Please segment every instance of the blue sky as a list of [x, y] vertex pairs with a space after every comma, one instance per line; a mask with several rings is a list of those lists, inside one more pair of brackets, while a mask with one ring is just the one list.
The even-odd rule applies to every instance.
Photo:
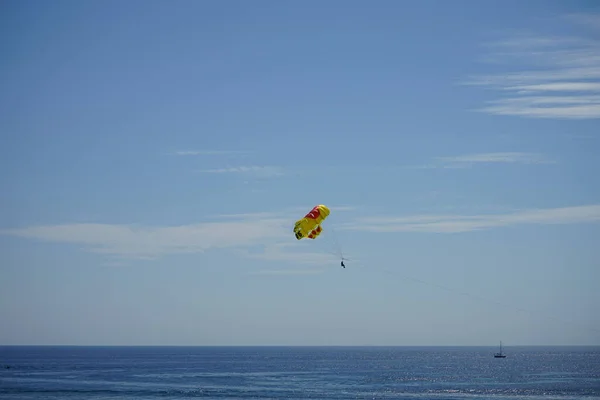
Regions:
[[[600, 138], [600, 7], [593, 1], [435, 1], [324, 2], [234, 1], [97, 1], [4, 1], [0, 13], [1, 89], [0, 94], [0, 344], [315, 345], [473, 345], [600, 344], [600, 249], [600, 186], [598, 182]], [[292, 225], [316, 204], [327, 204], [332, 212], [318, 241], [295, 241]], [[339, 252], [349, 259], [346, 270], [339, 267]]]

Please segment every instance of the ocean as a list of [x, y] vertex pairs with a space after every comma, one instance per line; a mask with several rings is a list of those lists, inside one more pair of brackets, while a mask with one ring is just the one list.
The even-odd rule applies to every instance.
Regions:
[[493, 358], [496, 348], [470, 347], [87, 347], [65, 346], [0, 346], [0, 399], [175, 399], [192, 398], [215, 399], [416, 399], [600, 399], [600, 347], [505, 347], [506, 359]]

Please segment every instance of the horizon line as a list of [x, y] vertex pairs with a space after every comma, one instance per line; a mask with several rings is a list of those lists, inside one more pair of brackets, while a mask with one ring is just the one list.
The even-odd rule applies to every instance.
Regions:
[[[193, 347], [212, 348], [235, 347], [239, 348], [244, 347], [280, 347], [328, 348], [335, 347], [353, 348], [376, 347], [380, 348], [385, 347], [409, 348], [426, 347], [446, 348], [451, 347], [484, 348], [497, 347], [497, 344], [483, 345], [410, 345], [386, 344], [374, 345], [370, 344], [354, 345], [345, 345], [341, 344], [335, 345], [319, 345], [269, 344], [246, 344], [248, 345], [240, 344], [202, 345], [180, 344], [163, 344], [137, 344], [133, 345], [129, 344], [89, 344], [85, 345], [79, 344], [0, 344], [0, 347], [164, 347], [184, 347], [188, 348]], [[600, 347], [600, 344], [518, 344], [506, 346], [503, 341], [503, 347], [508, 347], [512, 348], [517, 347]]]

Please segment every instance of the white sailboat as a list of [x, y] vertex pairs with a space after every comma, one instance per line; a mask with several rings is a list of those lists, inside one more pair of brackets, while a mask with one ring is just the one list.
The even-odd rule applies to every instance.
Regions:
[[495, 353], [494, 356], [496, 358], [506, 358], [506, 356], [502, 351], [502, 341], [500, 341], [500, 348], [499, 352]]

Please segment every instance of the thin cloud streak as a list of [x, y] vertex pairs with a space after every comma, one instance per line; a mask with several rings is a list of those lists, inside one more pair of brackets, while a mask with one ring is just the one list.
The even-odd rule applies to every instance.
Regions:
[[274, 243], [289, 235], [289, 220], [282, 218], [266, 217], [261, 219], [240, 219], [222, 222], [209, 222], [178, 226], [156, 227], [104, 224], [70, 224], [39, 226], [0, 231], [1, 234], [52, 242], [66, 243], [80, 246], [87, 251], [126, 258], [139, 259], [153, 259], [170, 254], [200, 253], [215, 248], [233, 248], [268, 243]]
[[[279, 213], [269, 214], [262, 213], [249, 217], [233, 217], [225, 221], [209, 222], [177, 226], [155, 227], [108, 224], [69, 224], [36, 226], [14, 229], [0, 230], [0, 234], [49, 242], [61, 243], [79, 246], [85, 251], [102, 254], [119, 260], [130, 259], [150, 260], [169, 255], [201, 253], [213, 249], [228, 248], [245, 257], [276, 262], [289, 262], [320, 265], [328, 264], [337, 259], [335, 255], [321, 252], [306, 242], [292, 240], [290, 232], [291, 219]], [[410, 232], [433, 233], [457, 233], [527, 224], [532, 225], [591, 223], [600, 222], [600, 204], [591, 205], [544, 209], [536, 209], [500, 214], [460, 215], [422, 215], [398, 217], [377, 217], [357, 218], [338, 226], [337, 230], [357, 230], [363, 232]], [[260, 245], [260, 252], [250, 250]]]
[[527, 224], [534, 225], [590, 223], [600, 222], [600, 204], [594, 205], [544, 209], [536, 209], [510, 213], [500, 214], [468, 215], [427, 215], [400, 217], [382, 217], [362, 218], [354, 224], [348, 224], [340, 229], [351, 230], [357, 230], [375, 232], [410, 232], [433, 233], [458, 233]]
[[251, 253], [245, 250], [241, 250], [246, 257], [268, 261], [278, 261], [320, 265], [327, 264], [338, 260], [339, 257], [332, 254], [322, 253], [316, 252], [310, 249], [310, 245], [306, 242], [302, 243], [298, 242], [289, 243], [279, 243], [266, 246], [262, 253]]
[[513, 91], [517, 91], [521, 93], [539, 91], [600, 91], [600, 83], [590, 82], [561, 82], [557, 83], [536, 84], [526, 85], [522, 85], [510, 87], [505, 88], [505, 90]]
[[[215, 218], [251, 219], [272, 218], [284, 218], [293, 222], [302, 217], [314, 207], [318, 203], [310, 203], [303, 206], [296, 206], [283, 209], [284, 210], [269, 212], [254, 212], [230, 214], [221, 214], [215, 215]], [[334, 204], [326, 204], [332, 213], [356, 211], [357, 207], [356, 206], [342, 205], [338, 206]]]
[[[600, 118], [600, 51], [600, 41], [581, 37], [559, 37], [521, 36], [489, 44], [492, 53], [488, 57], [488, 61], [501, 62], [512, 62], [531, 65], [527, 70], [484, 76], [473, 76], [463, 84], [485, 87], [498, 92], [502, 97], [488, 101], [486, 106], [473, 110], [496, 115], [517, 116], [531, 118], [588, 119]], [[600, 16], [593, 14], [576, 14], [562, 20], [578, 23], [580, 25], [591, 25], [600, 20]]]
[[177, 151], [171, 154], [181, 156], [187, 156], [218, 155], [223, 155], [244, 154], [248, 154], [248, 151], [234, 150], [188, 150], [186, 151]]
[[571, 14], [566, 15], [566, 19], [583, 26], [590, 28], [594, 30], [600, 30], [600, 14], [571, 13]]
[[352, 211], [356, 210], [356, 207], [352, 206], [338, 206], [332, 205], [334, 206], [328, 206], [332, 212], [345, 212]]
[[231, 173], [248, 174], [256, 176], [265, 177], [276, 177], [284, 175], [282, 167], [270, 166], [239, 166], [237, 167], [233, 167], [213, 169], [202, 170], [199, 172], [221, 174], [226, 173]]
[[495, 152], [491, 153], [484, 153], [472, 154], [450, 157], [439, 157], [438, 160], [448, 163], [517, 163], [532, 164], [545, 163], [549, 162], [545, 157], [538, 153], [518, 152]]
[[306, 270], [298, 269], [292, 270], [262, 270], [250, 272], [249, 271], [248, 275], [276, 276], [284, 276], [307, 275], [316, 275], [324, 273], [325, 271], [321, 269], [317, 270], [313, 269], [304, 269]]
[[476, 86], [488, 86], [497, 89], [502, 89], [502, 87], [512, 87], [518, 85], [531, 84], [535, 84], [539, 82], [568, 81], [579, 79], [583, 76], [590, 78], [600, 78], [600, 67], [582, 67], [578, 68], [567, 68], [562, 70], [544, 71], [526, 71], [514, 73], [509, 73], [505, 75], [494, 75], [473, 77], [464, 84]]
[[[297, 242], [292, 233], [293, 222], [305, 214], [287, 210], [282, 211], [250, 213], [216, 216], [220, 220], [177, 226], [147, 226], [120, 224], [82, 223], [35, 226], [14, 229], [0, 230], [0, 234], [42, 241], [75, 245], [88, 252], [102, 254], [116, 260], [110, 264], [118, 265], [123, 259], [151, 260], [170, 255], [202, 253], [212, 249], [231, 249], [241, 256], [267, 261], [290, 262], [305, 264], [321, 264], [330, 262], [336, 257], [316, 251], [306, 242]], [[249, 250], [257, 245], [264, 249], [259, 253]], [[302, 211], [309, 211], [311, 206]]]
[[456, 169], [472, 167], [477, 164], [490, 164], [494, 163], [515, 164], [550, 164], [555, 162], [538, 153], [524, 152], [492, 152], [488, 153], [478, 153], [455, 156], [435, 157], [435, 162], [428, 164], [409, 167], [416, 169], [424, 169], [441, 168]]
[[591, 119], [600, 118], [600, 101], [596, 104], [585, 106], [567, 106], [560, 102], [556, 102], [553, 107], [540, 107], [532, 103], [523, 102], [518, 99], [507, 99], [494, 102], [497, 105], [482, 108], [475, 111], [482, 111], [488, 113], [499, 115], [514, 116], [518, 116], [536, 118], [553, 119], [560, 118], [577, 120], [580, 119]]

